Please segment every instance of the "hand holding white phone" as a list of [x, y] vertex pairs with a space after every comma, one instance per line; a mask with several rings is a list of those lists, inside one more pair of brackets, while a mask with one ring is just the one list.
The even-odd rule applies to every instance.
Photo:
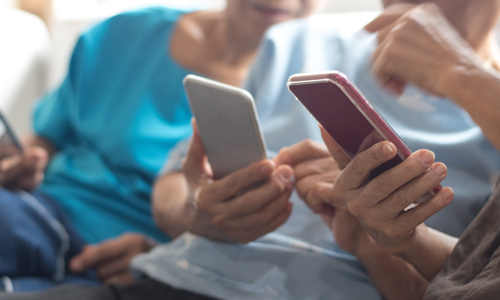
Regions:
[[257, 161], [267, 159], [267, 153], [265, 143], [260, 128], [254, 102], [252, 96], [245, 90], [193, 75], [189, 75], [183, 80], [193, 114], [196, 120], [205, 151], [214, 174], [215, 179], [222, 178]]

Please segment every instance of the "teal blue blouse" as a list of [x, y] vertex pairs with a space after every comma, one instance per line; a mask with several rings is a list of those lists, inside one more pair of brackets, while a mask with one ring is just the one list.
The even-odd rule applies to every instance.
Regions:
[[151, 190], [154, 179], [174, 145], [191, 134], [190, 120], [191, 113], [181, 81], [188, 72], [176, 63], [168, 53], [170, 38], [178, 20], [186, 12], [162, 7], [154, 7], [126, 13], [110, 18], [84, 33], [77, 42], [71, 60], [67, 77], [58, 89], [39, 101], [34, 114], [34, 127], [36, 134], [52, 142], [59, 150], [49, 164], [41, 190], [54, 198], [69, 216], [78, 231], [87, 242], [94, 243], [128, 232], [141, 232], [160, 241], [165, 241], [169, 238], [156, 227], [151, 216]]

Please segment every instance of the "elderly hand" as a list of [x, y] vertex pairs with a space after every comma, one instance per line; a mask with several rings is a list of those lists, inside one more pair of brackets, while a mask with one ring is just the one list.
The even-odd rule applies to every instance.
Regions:
[[295, 177], [295, 183], [297, 192], [300, 198], [304, 200], [311, 210], [316, 213], [328, 214], [332, 212], [331, 206], [324, 203], [328, 203], [327, 199], [331, 197], [333, 182], [340, 171], [325, 145], [311, 140], [305, 140], [293, 146], [284, 148], [279, 153], [273, 160], [277, 166], [284, 164], [292, 166]]
[[17, 150], [8, 150], [0, 154], [0, 186], [9, 189], [21, 189], [26, 191], [30, 191], [34, 189], [43, 181], [44, 175], [44, 170], [48, 162], [48, 154], [45, 149], [38, 147], [35, 147], [26, 149], [24, 154], [19, 154]]
[[459, 69], [465, 70], [480, 67], [481, 62], [469, 44], [464, 40], [456, 29], [452, 26], [441, 12], [438, 6], [432, 3], [425, 3], [420, 5], [398, 4], [392, 5], [388, 8], [377, 18], [365, 27], [367, 31], [378, 32], [378, 46], [372, 57], [373, 67], [373, 72], [386, 87], [397, 93], [402, 93], [405, 83], [410, 81], [430, 93], [440, 96], [448, 95], [448, 75]]
[[148, 251], [154, 247], [156, 243], [150, 239], [141, 234], [127, 233], [117, 238], [105, 241], [97, 245], [87, 245], [80, 254], [75, 256], [70, 262], [70, 270], [76, 273], [80, 273], [90, 269], [95, 269], [100, 280], [106, 285], [113, 284], [128, 284], [134, 281], [129, 265], [133, 257], [137, 255]]
[[368, 243], [374, 243], [357, 219], [350, 214], [345, 207], [334, 207], [330, 204], [333, 203], [333, 183], [340, 172], [339, 167], [330, 154], [325, 145], [311, 140], [306, 140], [293, 146], [282, 149], [278, 155], [274, 160], [277, 165], [286, 164], [293, 167], [295, 176], [296, 189], [299, 196], [313, 212], [320, 215], [333, 234], [338, 245], [344, 250], [357, 256], [359, 251], [364, 247], [368, 247]]
[[291, 214], [292, 204], [289, 199], [294, 187], [292, 179], [293, 171], [291, 167], [287, 165], [276, 166], [274, 162], [267, 160], [256, 162], [245, 168], [218, 180], [214, 180], [196, 125], [194, 124], [194, 132], [189, 151], [183, 165], [183, 170], [188, 184], [187, 211], [187, 227], [190, 232], [210, 238], [229, 242], [248, 243], [276, 229], [284, 223]]
[[333, 139], [322, 128], [322, 135], [326, 145], [342, 170], [333, 184], [333, 190], [332, 205], [338, 207], [345, 206], [349, 212], [357, 218], [366, 231], [375, 241], [378, 245], [392, 254], [398, 254], [405, 251], [411, 244], [412, 240], [415, 236], [416, 230], [424, 221], [449, 204], [453, 197], [453, 191], [449, 188], [444, 188], [429, 200], [413, 209], [405, 211], [407, 207], [438, 184], [446, 177], [447, 171], [445, 165], [441, 163], [434, 163], [434, 154], [427, 150], [421, 150], [414, 153], [402, 163], [367, 182], [370, 172], [383, 163], [393, 158], [397, 153], [396, 147], [391, 143], [386, 141], [378, 143], [367, 150], [357, 155], [350, 163]]

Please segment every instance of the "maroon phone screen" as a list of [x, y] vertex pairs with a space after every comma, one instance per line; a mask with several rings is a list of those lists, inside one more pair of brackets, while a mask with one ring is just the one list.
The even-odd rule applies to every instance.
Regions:
[[[371, 123], [365, 117], [337, 85], [329, 82], [321, 83], [295, 85], [291, 85], [290, 89], [296, 97], [309, 111], [332, 137], [351, 159], [361, 152], [369, 148], [378, 142], [385, 140]], [[391, 160], [383, 164], [371, 172], [370, 177], [373, 178], [402, 162], [401, 157], [397, 156]]]

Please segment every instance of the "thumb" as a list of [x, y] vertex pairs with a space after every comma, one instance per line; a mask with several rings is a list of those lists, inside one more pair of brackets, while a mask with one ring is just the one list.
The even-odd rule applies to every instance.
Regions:
[[343, 170], [351, 160], [344, 152], [336, 142], [324, 128], [320, 125], [321, 134], [327, 148], [341, 170]]
[[38, 147], [35, 147], [28, 149], [25, 154], [26, 161], [28, 162], [30, 166], [34, 167], [37, 169], [41, 169], [43, 170], [47, 164], [48, 160], [48, 154], [46, 150], [42, 148]]
[[183, 164], [183, 170], [186, 175], [186, 177], [190, 178], [195, 177], [195, 178], [206, 177], [212, 177], [212, 172], [208, 163], [204, 147], [199, 132], [195, 119], [193, 119], [192, 124], [193, 130], [193, 134], [192, 138], [187, 155]]
[[89, 253], [93, 251], [96, 247], [96, 246], [91, 245], [87, 245], [83, 247], [82, 252], [72, 258], [69, 263], [70, 270], [76, 273], [80, 273], [86, 270], [88, 267], [86, 264], [86, 260]]

